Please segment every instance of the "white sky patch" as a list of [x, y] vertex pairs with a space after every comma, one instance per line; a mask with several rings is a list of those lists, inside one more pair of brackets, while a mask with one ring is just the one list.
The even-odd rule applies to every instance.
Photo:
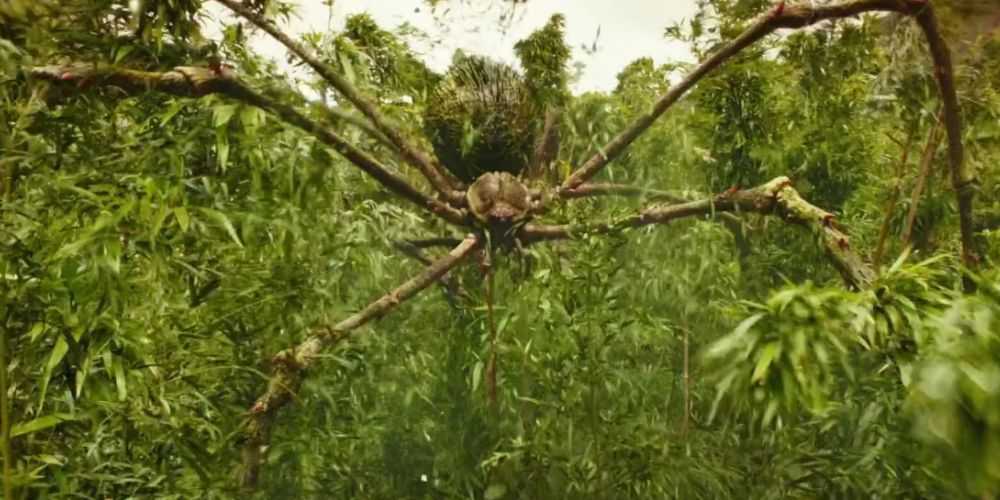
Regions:
[[[573, 87], [574, 92], [612, 90], [617, 83], [616, 76], [630, 62], [641, 57], [652, 57], [657, 64], [672, 62], [691, 62], [693, 57], [685, 44], [664, 39], [665, 27], [694, 16], [696, 0], [530, 0], [513, 8], [499, 0], [442, 0], [434, 11], [422, 0], [334, 0], [332, 7], [319, 0], [301, 1], [296, 18], [283, 28], [295, 35], [305, 32], [339, 30], [349, 15], [367, 12], [382, 28], [392, 30], [405, 22], [425, 33], [426, 39], [409, 39], [411, 46], [432, 69], [443, 72], [448, 66], [456, 49], [461, 49], [467, 53], [483, 55], [512, 64], [516, 63], [514, 44], [545, 24], [554, 13], [563, 13], [566, 18], [566, 40], [573, 50], [573, 63], [582, 63], [585, 67]], [[252, 43], [259, 52], [278, 61], [284, 61], [288, 55], [282, 46], [267, 37], [260, 37]], [[505, 12], [513, 14], [503, 21], [500, 16]]]

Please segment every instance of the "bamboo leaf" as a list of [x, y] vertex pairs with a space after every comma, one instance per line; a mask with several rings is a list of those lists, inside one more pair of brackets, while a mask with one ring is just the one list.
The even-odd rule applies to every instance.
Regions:
[[75, 420], [78, 419], [69, 413], [57, 413], [36, 418], [29, 421], [13, 425], [10, 431], [11, 438], [29, 434], [53, 427], [63, 422]]
[[185, 207], [177, 207], [173, 209], [174, 215], [182, 232], [187, 232], [190, 226], [190, 217], [188, 212]]
[[40, 384], [39, 407], [43, 407], [48, 386], [54, 369], [61, 363], [69, 349], [69, 345], [63, 336], [59, 336], [50, 354], [44, 370]]
[[240, 247], [243, 248], [243, 244], [240, 240], [236, 230], [230, 219], [226, 215], [219, 211], [207, 208], [200, 208], [200, 211], [217, 224], [223, 227], [232, 240]]

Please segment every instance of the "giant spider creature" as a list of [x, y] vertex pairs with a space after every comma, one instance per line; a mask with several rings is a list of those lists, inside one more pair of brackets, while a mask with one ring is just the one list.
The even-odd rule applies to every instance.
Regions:
[[[655, 104], [561, 182], [550, 189], [529, 189], [518, 175], [525, 165], [455, 165], [455, 161], [443, 162], [419, 148], [383, 115], [379, 108], [332, 67], [321, 61], [248, 3], [237, 0], [215, 0], [277, 40], [311, 68], [363, 114], [406, 163], [418, 170], [436, 192], [432, 196], [417, 188], [341, 136], [292, 107], [262, 95], [239, 80], [233, 68], [215, 63], [205, 67], [181, 66], [161, 73], [75, 63], [36, 67], [29, 72], [36, 78], [80, 87], [111, 86], [130, 94], [154, 90], [189, 97], [217, 94], [263, 109], [312, 135], [378, 181], [383, 187], [429, 213], [468, 232], [447, 254], [428, 263], [418, 274], [339, 323], [315, 325], [303, 342], [275, 355], [268, 387], [249, 410], [242, 456], [244, 471], [240, 480], [245, 487], [255, 485], [278, 411], [291, 401], [305, 374], [323, 349], [348, 338], [353, 330], [385, 314], [439, 280], [468, 257], [487, 246], [511, 248], [586, 234], [605, 234], [628, 228], [667, 223], [684, 217], [730, 215], [736, 211], [774, 215], [812, 230], [849, 288], [865, 288], [875, 273], [853, 250], [832, 214], [804, 201], [784, 176], [750, 189], [735, 188], [700, 200], [674, 200], [652, 205], [618, 221], [600, 224], [554, 225], [541, 222], [548, 206], [577, 198], [633, 195], [644, 191], [635, 187], [591, 181], [702, 78], [746, 47], [779, 30], [804, 28], [821, 21], [847, 18], [870, 12], [891, 12], [914, 19], [927, 39], [943, 104], [953, 187], [958, 197], [964, 263], [973, 268], [977, 260], [972, 244], [971, 205], [977, 181], [972, 169], [963, 164], [959, 111], [949, 51], [939, 31], [931, 0], [851, 0], [831, 5], [788, 5], [782, 0], [738, 36], [722, 46], [658, 99]], [[554, 135], [547, 125], [534, 148], [531, 165], [550, 160]]]

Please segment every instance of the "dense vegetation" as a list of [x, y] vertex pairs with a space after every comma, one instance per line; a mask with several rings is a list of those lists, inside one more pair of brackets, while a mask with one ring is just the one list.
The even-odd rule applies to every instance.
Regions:
[[[837, 216], [822, 223], [850, 235], [841, 250], [859, 255], [873, 278], [847, 284], [814, 232], [765, 213], [714, 212], [661, 225], [574, 234], [574, 238], [476, 255], [440, 282], [320, 355], [275, 421], [253, 495], [263, 498], [439, 498], [500, 499], [707, 498], [997, 498], [1000, 490], [1000, 238], [1000, 35], [990, 30], [1000, 14], [989, 2], [933, 1], [954, 62], [966, 158], [979, 177], [973, 214], [976, 254], [963, 254], [949, 138], [936, 74], [923, 32], [906, 14], [880, 12], [768, 36], [713, 71], [596, 178], [639, 188], [627, 196], [588, 197], [550, 204], [545, 223], [590, 224], [620, 220], [644, 206], [717, 198], [788, 176], [804, 199]], [[214, 40], [205, 33], [210, 9], [199, 0], [14, 0], [0, 3], [0, 327], [0, 411], [5, 498], [229, 498], [252, 493], [238, 491], [255, 403], [286, 358], [274, 355], [341, 321], [420, 271], [422, 259], [438, 259], [448, 248], [418, 248], [404, 241], [466, 234], [389, 191], [296, 122], [221, 92], [184, 96], [58, 73], [48, 80], [39, 68], [79, 64], [162, 73], [183, 65], [234, 75], [263, 96], [339, 134], [427, 193], [430, 187], [394, 144], [324, 79], [294, 85], [278, 66], [250, 50], [251, 23], [231, 21]], [[530, 174], [533, 188], [561, 183], [692, 68], [640, 59], [627, 64], [614, 91], [571, 94], [572, 64], [561, 15], [516, 46], [533, 141], [545, 122], [559, 125], [558, 154]], [[425, 151], [434, 151], [424, 127], [425, 106], [451, 78], [428, 69], [407, 45], [413, 30], [395, 31], [356, 15], [338, 32], [308, 34], [301, 43], [352, 85], [380, 103], [382, 113]], [[775, 6], [766, 0], [706, 0], [695, 17], [665, 31], [705, 59]], [[279, 19], [293, 6], [261, 0], [244, 2], [256, 13]], [[474, 149], [483, 130], [470, 121], [453, 142]], [[532, 149], [522, 139], [519, 159]]]

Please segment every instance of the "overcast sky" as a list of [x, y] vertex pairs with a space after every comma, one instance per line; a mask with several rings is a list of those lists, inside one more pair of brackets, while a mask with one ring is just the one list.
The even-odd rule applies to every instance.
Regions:
[[[553, 13], [565, 14], [567, 41], [574, 50], [574, 61], [585, 65], [581, 78], [574, 86], [574, 91], [609, 90], [615, 86], [617, 73], [629, 62], [643, 56], [651, 57], [658, 63], [692, 59], [684, 44], [668, 42], [662, 36], [667, 25], [693, 16], [696, 0], [530, 0], [511, 10], [510, 4], [499, 0], [442, 0], [433, 12], [424, 0], [335, 0], [332, 9], [320, 0], [301, 0], [297, 18], [285, 28], [294, 33], [340, 29], [348, 15], [366, 12], [381, 26], [388, 29], [407, 23], [427, 33], [429, 40], [438, 41], [434, 46], [416, 39], [412, 44], [432, 68], [439, 71], [446, 69], [455, 50], [461, 47], [465, 52], [485, 55], [514, 63], [513, 44], [544, 25]], [[257, 44], [257, 49], [278, 60], [284, 60], [285, 52], [275, 41], [262, 39]], [[581, 47], [593, 48], [596, 40], [596, 51], [589, 53]], [[511, 14], [505, 19], [501, 18], [504, 13]]]

